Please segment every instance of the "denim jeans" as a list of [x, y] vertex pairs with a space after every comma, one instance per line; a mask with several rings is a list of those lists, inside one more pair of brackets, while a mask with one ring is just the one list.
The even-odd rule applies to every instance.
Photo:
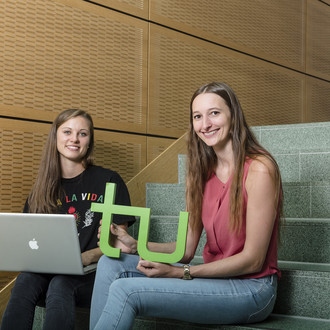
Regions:
[[92, 299], [91, 311], [90, 328], [95, 330], [114, 329], [124, 330], [132, 328], [136, 315], [149, 316], [174, 319], [204, 324], [239, 324], [259, 322], [268, 317], [272, 310], [275, 303], [277, 287], [277, 275], [268, 276], [257, 279], [218, 279], [196, 278], [192, 280], [186, 280], [170, 278], [148, 278], [135, 269], [140, 257], [121, 253], [121, 259], [112, 259], [104, 256], [99, 260]]
[[75, 306], [89, 307], [94, 283], [95, 273], [80, 276], [70, 275], [36, 274], [38, 273], [20, 273], [17, 278], [14, 286], [12, 290], [10, 298], [1, 322], [1, 330], [7, 330], [20, 329], [18, 330], [32, 329], [34, 316], [35, 306], [42, 301], [46, 304], [46, 315], [43, 328], [48, 330], [53, 329], [74, 329], [75, 323]]

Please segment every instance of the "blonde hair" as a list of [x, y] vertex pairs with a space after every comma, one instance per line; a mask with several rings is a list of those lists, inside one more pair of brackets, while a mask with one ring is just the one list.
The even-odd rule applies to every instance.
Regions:
[[56, 213], [58, 209], [57, 202], [64, 194], [61, 184], [61, 179], [62, 175], [61, 170], [59, 153], [57, 149], [57, 130], [63, 123], [72, 118], [79, 117], [79, 116], [85, 118], [89, 124], [90, 136], [90, 142], [88, 150], [82, 161], [84, 169], [93, 164], [94, 138], [94, 128], [91, 116], [85, 111], [78, 109], [69, 109], [62, 112], [57, 116], [52, 125], [44, 148], [40, 165], [36, 180], [31, 190], [28, 200], [29, 212], [34, 213]]
[[190, 124], [188, 133], [187, 150], [187, 167], [186, 190], [186, 199], [187, 209], [190, 215], [190, 224], [192, 228], [197, 229], [201, 224], [202, 202], [205, 185], [208, 180], [215, 169], [217, 164], [217, 158], [213, 149], [205, 144], [197, 135], [193, 128], [192, 107], [192, 103], [197, 96], [204, 93], [213, 93], [218, 95], [225, 101], [231, 112], [231, 124], [230, 133], [232, 141], [234, 155], [235, 169], [230, 191], [230, 227], [234, 232], [239, 232], [242, 226], [243, 200], [243, 181], [244, 165], [247, 157], [253, 159], [260, 155], [264, 156], [271, 160], [274, 165], [275, 171], [274, 181], [278, 198], [275, 204], [279, 203], [279, 211], [282, 216], [281, 180], [280, 173], [277, 163], [268, 151], [261, 146], [247, 124], [238, 99], [234, 92], [229, 86], [224, 83], [218, 82], [213, 82], [202, 86], [196, 90], [191, 99], [190, 106]]

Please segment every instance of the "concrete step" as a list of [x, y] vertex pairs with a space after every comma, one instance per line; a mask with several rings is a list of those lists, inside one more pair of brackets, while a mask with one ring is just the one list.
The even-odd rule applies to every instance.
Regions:
[[310, 123], [296, 124], [280, 125], [258, 126], [251, 127], [259, 141], [266, 149], [273, 153], [274, 153], [278, 150], [294, 151], [305, 150], [328, 150], [330, 145], [330, 137], [329, 132], [330, 126], [330, 122], [321, 122], [317, 123]]
[[283, 182], [302, 182], [325, 181], [330, 181], [330, 174], [328, 170], [330, 163], [330, 148], [325, 149], [318, 149], [309, 150], [305, 149], [299, 150], [278, 150], [270, 151], [277, 162], [279, 166]]
[[292, 316], [273, 314], [271, 314], [269, 318], [261, 323], [242, 325], [212, 325], [198, 324], [167, 319], [143, 317], [137, 317], [134, 324], [133, 330], [175, 330], [209, 330], [213, 329], [226, 330], [253, 330], [262, 329], [267, 330], [271, 329], [284, 330], [330, 330], [330, 320], [325, 320], [314, 318], [309, 318]]
[[180, 211], [185, 211], [185, 184], [166, 184], [150, 183], [146, 183], [146, 207], [151, 209], [151, 215], [161, 215], [178, 216]]
[[[329, 147], [321, 149], [320, 148], [310, 149], [295, 149], [291, 150], [287, 149], [277, 149], [279, 148], [268, 149], [276, 160], [279, 166], [283, 182], [315, 182], [330, 181], [330, 171], [328, 170], [330, 167], [330, 148]], [[179, 183], [184, 183], [185, 173], [186, 155], [179, 155]]]
[[295, 219], [287, 218], [282, 222], [280, 234], [280, 243], [278, 249], [278, 258], [281, 260], [314, 263], [330, 263], [330, 219]]
[[[293, 263], [279, 261], [279, 266], [282, 271], [282, 276], [278, 286], [278, 295], [274, 311], [275, 313], [287, 315], [291, 315], [330, 320], [329, 298], [330, 294], [330, 264]], [[312, 269], [319, 269], [319, 271], [309, 270]]]
[[[89, 330], [90, 310], [89, 308], [84, 308], [76, 307], [76, 309], [75, 330]], [[43, 325], [46, 315], [46, 310], [44, 307], [36, 306], [35, 310], [33, 326], [32, 325], [32, 330], [43, 330]], [[15, 330], [17, 329], [12, 329]]]
[[179, 184], [183, 183], [183, 184], [185, 183], [186, 171], [186, 155], [183, 154], [179, 154], [178, 157], [178, 182]]
[[[214, 329], [225, 330], [246, 330], [261, 329], [268, 330], [266, 329], [288, 330], [330, 330], [330, 320], [302, 317], [289, 315], [271, 314], [271, 316], [261, 323], [244, 325], [213, 325], [197, 324], [173, 320], [147, 317], [137, 317], [132, 330], [156, 330], [154, 329], [163, 330], [191, 330], [195, 329], [202, 330]], [[76, 308], [76, 320], [75, 329], [80, 330], [89, 330], [89, 316], [90, 310], [86, 308], [87, 309]], [[37, 306], [35, 313], [35, 318], [33, 326], [33, 330], [41, 330], [45, 316], [45, 309]]]
[[284, 199], [284, 214], [286, 218], [321, 218], [330, 219], [330, 205], [329, 201], [330, 189], [330, 181], [317, 181], [315, 182], [289, 182], [283, 183]]
[[[286, 218], [330, 218], [330, 203], [327, 203], [330, 192], [330, 181], [321, 181], [319, 182], [291, 182], [283, 183], [284, 201], [284, 214]], [[151, 213], [154, 215], [169, 215], [174, 216], [185, 210], [185, 183], [175, 184], [146, 183], [146, 207], [151, 208]]]

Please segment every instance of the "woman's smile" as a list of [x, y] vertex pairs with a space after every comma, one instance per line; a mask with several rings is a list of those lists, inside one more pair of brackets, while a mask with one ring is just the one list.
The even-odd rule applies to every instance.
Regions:
[[220, 130], [218, 129], [214, 130], [213, 130], [209, 132], [201, 132], [207, 137], [212, 136]]

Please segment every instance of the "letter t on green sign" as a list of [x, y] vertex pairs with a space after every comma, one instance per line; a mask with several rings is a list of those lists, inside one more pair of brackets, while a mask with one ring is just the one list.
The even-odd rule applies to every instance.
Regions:
[[180, 261], [184, 255], [185, 251], [188, 225], [188, 212], [180, 212], [176, 248], [174, 252], [170, 254], [149, 251], [147, 246], [148, 242], [150, 225], [150, 208], [135, 207], [119, 205], [114, 204], [116, 184], [112, 183], [106, 183], [104, 203], [91, 203], [91, 210], [94, 212], [98, 212], [103, 213], [102, 220], [100, 240], [100, 247], [102, 252], [109, 257], [119, 258], [120, 254], [120, 249], [114, 248], [109, 244], [110, 240], [111, 232], [110, 228], [112, 221], [113, 214], [136, 216], [140, 217], [140, 222], [137, 247], [138, 252], [142, 259], [158, 262], [173, 263]]

